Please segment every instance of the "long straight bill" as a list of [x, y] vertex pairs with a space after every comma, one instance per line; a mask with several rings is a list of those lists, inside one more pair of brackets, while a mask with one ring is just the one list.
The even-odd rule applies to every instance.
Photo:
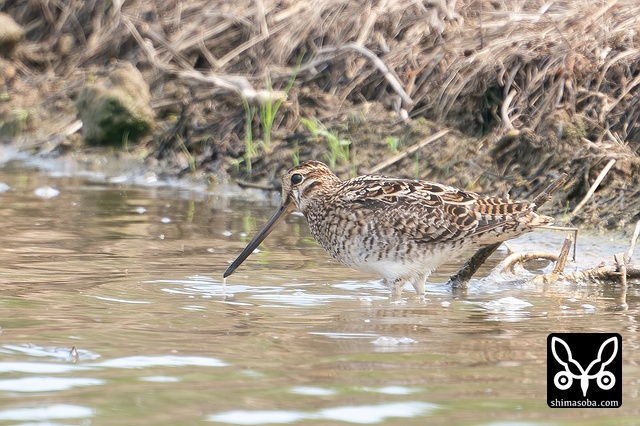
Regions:
[[261, 243], [271, 232], [280, 221], [285, 217], [288, 212], [292, 210], [292, 204], [284, 199], [282, 204], [265, 225], [254, 237], [235, 260], [224, 273], [223, 276], [225, 278], [232, 274], [248, 257]]

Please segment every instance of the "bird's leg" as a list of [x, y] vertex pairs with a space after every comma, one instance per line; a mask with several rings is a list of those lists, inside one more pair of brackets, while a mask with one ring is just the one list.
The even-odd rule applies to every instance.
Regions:
[[386, 284], [390, 287], [391, 291], [391, 298], [390, 296], [391, 301], [397, 301], [401, 300], [401, 296], [403, 287], [406, 282], [406, 278], [401, 277], [391, 280], [385, 279]]
[[421, 297], [425, 295], [425, 285], [427, 276], [424, 277], [420, 276], [419, 277], [415, 277], [411, 282], [411, 283], [415, 290], [417, 294], [417, 296]]

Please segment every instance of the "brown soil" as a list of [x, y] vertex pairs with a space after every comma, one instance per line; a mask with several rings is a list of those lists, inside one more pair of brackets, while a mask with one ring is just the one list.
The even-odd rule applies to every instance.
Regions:
[[[214, 2], [202, 0], [156, 2], [126, 1], [118, 9], [111, 0], [42, 2], [18, 0], [0, 3], [0, 12], [7, 13], [26, 29], [26, 40], [0, 61], [0, 138], [34, 154], [51, 156], [104, 153], [105, 148], [88, 147], [73, 126], [78, 114], [73, 103], [83, 85], [107, 73], [116, 60], [134, 64], [149, 82], [157, 123], [154, 131], [128, 146], [129, 155], [142, 159], [150, 169], [173, 175], [195, 175], [217, 179], [229, 177], [277, 188], [277, 177], [297, 160], [327, 160], [331, 135], [350, 141], [348, 161], [338, 160], [334, 169], [344, 176], [364, 172], [446, 128], [450, 132], [380, 171], [384, 174], [431, 179], [482, 192], [529, 198], [562, 172], [570, 173], [570, 181], [546, 207], [546, 212], [576, 223], [608, 228], [625, 228], [640, 218], [640, 107], [640, 28], [637, 20], [640, 10], [637, 0], [529, 2], [456, 1], [454, 10], [446, 2], [321, 0], [303, 0]], [[269, 146], [259, 110], [280, 98], [291, 81], [292, 85], [275, 117]], [[608, 164], [609, 168], [595, 192], [575, 215], [570, 215]], [[316, 120], [328, 129], [328, 137], [312, 133], [301, 119]], [[247, 146], [247, 116], [253, 143]]]

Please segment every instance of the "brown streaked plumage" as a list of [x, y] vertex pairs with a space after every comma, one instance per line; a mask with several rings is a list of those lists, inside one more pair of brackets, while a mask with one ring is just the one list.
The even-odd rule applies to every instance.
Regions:
[[400, 296], [402, 287], [408, 280], [420, 295], [424, 294], [425, 281], [435, 268], [465, 250], [508, 240], [552, 222], [553, 218], [537, 214], [535, 204], [488, 197], [432, 182], [367, 175], [344, 181], [339, 178], [323, 163], [310, 160], [291, 169], [283, 176], [282, 201], [280, 207], [225, 272], [224, 278], [233, 273], [265, 238], [287, 213], [297, 209], [306, 217], [311, 233], [318, 243], [334, 258], [348, 267], [380, 275], [391, 288], [394, 296]]

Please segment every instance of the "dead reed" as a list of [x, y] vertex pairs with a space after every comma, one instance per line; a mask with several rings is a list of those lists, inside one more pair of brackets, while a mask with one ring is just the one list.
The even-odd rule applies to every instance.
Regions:
[[[576, 176], [568, 198], [578, 200], [585, 195], [605, 163], [617, 160], [598, 189], [606, 203], [624, 202], [640, 210], [638, 151], [640, 147], [640, 3], [636, 0], [526, 0], [504, 1], [472, 0], [254, 0], [218, 1], [196, 0], [159, 2], [96, 0], [61, 0], [56, 2], [16, 1], [0, 3], [0, 7], [27, 28], [27, 40], [18, 57], [23, 75], [43, 70], [64, 79], [83, 71], [96, 72], [115, 59], [131, 61], [149, 77], [158, 117], [180, 116], [174, 124], [161, 127], [153, 137], [158, 158], [179, 150], [172, 141], [179, 135], [186, 147], [201, 156], [199, 163], [226, 155], [241, 157], [244, 124], [243, 99], [257, 105], [272, 96], [279, 96], [293, 74], [298, 73], [274, 127], [293, 133], [301, 116], [330, 120], [355, 105], [378, 102], [412, 118], [423, 117], [436, 120], [469, 136], [488, 137], [483, 153], [500, 165], [500, 173], [526, 179], [557, 168]], [[587, 206], [582, 215], [593, 213]], [[68, 86], [71, 97], [76, 86]]]

